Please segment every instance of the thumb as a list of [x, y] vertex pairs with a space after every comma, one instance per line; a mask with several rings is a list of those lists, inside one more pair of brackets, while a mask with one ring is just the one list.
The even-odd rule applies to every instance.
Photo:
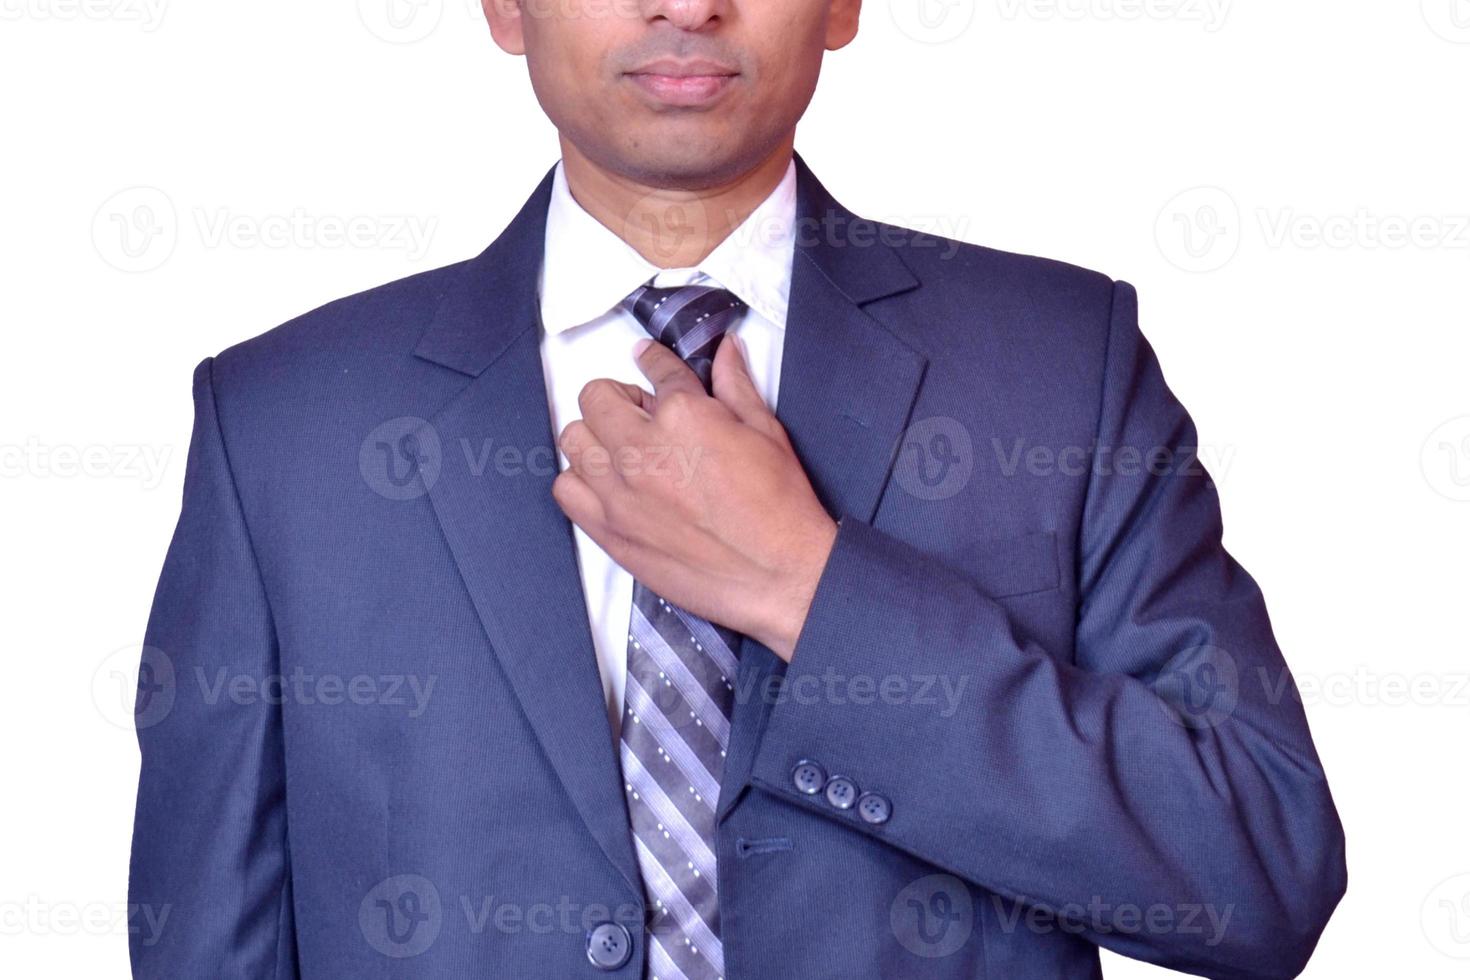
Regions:
[[743, 344], [732, 334], [726, 334], [716, 350], [711, 375], [713, 396], [732, 411], [742, 422], [768, 434], [774, 435], [773, 429], [779, 429], [779, 424], [766, 405], [755, 385], [746, 362]]

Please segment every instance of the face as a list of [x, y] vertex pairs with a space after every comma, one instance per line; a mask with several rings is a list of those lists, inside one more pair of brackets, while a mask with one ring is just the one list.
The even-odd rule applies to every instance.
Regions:
[[824, 51], [845, 46], [856, 33], [860, 0], [483, 0], [496, 42], [509, 53], [526, 55], [533, 88], [542, 107], [565, 140], [600, 168], [649, 186], [697, 190], [721, 184], [748, 172], [789, 141], [814, 92]]

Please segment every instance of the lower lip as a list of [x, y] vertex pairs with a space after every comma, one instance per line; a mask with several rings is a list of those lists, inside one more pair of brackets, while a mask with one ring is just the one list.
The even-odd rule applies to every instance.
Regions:
[[631, 74], [632, 81], [655, 100], [667, 105], [685, 107], [694, 107], [709, 104], [718, 98], [734, 82], [735, 76], [723, 75], [674, 76], [654, 74]]

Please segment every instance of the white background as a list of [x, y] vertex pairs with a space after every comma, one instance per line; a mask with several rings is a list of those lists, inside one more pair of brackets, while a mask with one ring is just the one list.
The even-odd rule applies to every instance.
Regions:
[[[1470, 594], [1469, 200], [1467, 190], [1470, 5], [1466, 0], [1254, 0], [925, 0], [870, 0], [856, 44], [830, 57], [797, 146], [838, 199], [862, 214], [1099, 269], [1139, 287], [1144, 328], [1196, 423], [1224, 502], [1228, 546], [1263, 585], [1281, 644], [1298, 677], [1347, 832], [1352, 883], [1306, 976], [1462, 977], [1470, 966], [1467, 598]], [[558, 154], [520, 63], [494, 48], [477, 7], [466, 0], [210, 3], [157, 0], [0, 0], [0, 168], [0, 466], [6, 668], [0, 727], [0, 972], [7, 976], [126, 977], [124, 898], [137, 755], [115, 674], [133, 669], [154, 584], [177, 512], [191, 416], [190, 371], [201, 358], [339, 295], [475, 254], [501, 229]], [[1108, 956], [1108, 976], [1143, 978], [1160, 972]], [[336, 243], [332, 228], [351, 221], [356, 240]]]

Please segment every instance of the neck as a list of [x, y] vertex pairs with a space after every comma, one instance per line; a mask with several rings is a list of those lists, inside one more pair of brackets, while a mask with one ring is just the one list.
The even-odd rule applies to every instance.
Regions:
[[569, 190], [576, 201], [599, 222], [619, 236], [648, 261], [661, 268], [688, 268], [697, 266], [768, 197], [782, 179], [792, 158], [794, 133], [754, 167], [730, 181], [695, 190], [651, 186], [606, 169], [589, 159], [564, 137], [561, 141], [563, 167]]

